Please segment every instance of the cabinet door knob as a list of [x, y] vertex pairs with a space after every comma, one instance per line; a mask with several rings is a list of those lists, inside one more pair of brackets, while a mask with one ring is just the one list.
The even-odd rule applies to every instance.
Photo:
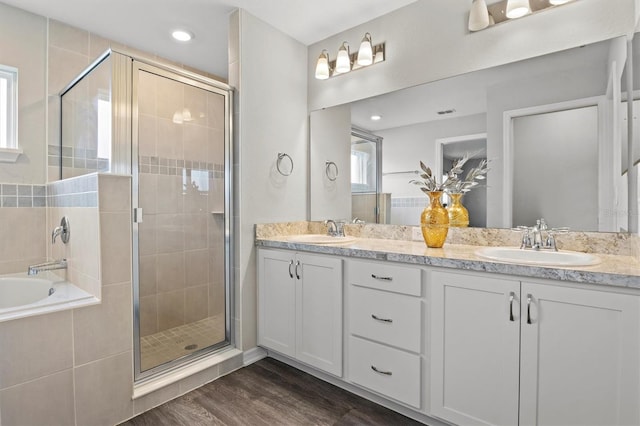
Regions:
[[371, 365], [371, 369], [377, 373], [384, 375], [391, 376], [392, 376], [392, 372], [390, 371], [384, 371], [380, 370], [373, 365]]
[[290, 278], [293, 278], [294, 275], [293, 274], [292, 269], [291, 269], [294, 263], [294, 262], [292, 259], [289, 264], [288, 270], [289, 272]]
[[300, 261], [297, 261], [296, 263], [295, 272], [296, 278], [299, 280], [301, 277], [299, 272], [299, 268], [301, 264]]
[[376, 314], [371, 314], [371, 317], [375, 320], [382, 322], [388, 323], [392, 323], [394, 321], [391, 319], [381, 318], [375, 315]]
[[533, 295], [529, 294], [527, 296], [527, 324], [532, 324], [531, 311], [532, 296]]
[[378, 280], [388, 281], [392, 281], [393, 278], [391, 277], [380, 276], [373, 274], [371, 274], [371, 277]]
[[509, 319], [512, 323], [513, 322], [515, 321], [513, 311], [513, 304], [515, 296], [515, 294], [514, 292], [510, 292], [509, 301]]

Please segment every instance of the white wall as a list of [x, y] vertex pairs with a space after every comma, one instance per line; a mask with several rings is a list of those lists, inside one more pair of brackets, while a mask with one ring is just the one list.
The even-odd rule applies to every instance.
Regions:
[[[307, 220], [308, 142], [306, 55], [306, 47], [243, 10], [239, 10], [230, 17], [229, 84], [237, 89], [234, 115], [235, 135], [234, 147], [235, 237], [236, 245], [235, 249], [236, 313], [239, 348], [248, 349], [256, 346], [256, 275], [254, 229], [255, 223]], [[295, 165], [293, 173], [286, 178], [277, 173], [276, 162], [279, 151], [290, 155]]]
[[11, 183], [42, 184], [46, 182], [46, 128], [45, 124], [46, 96], [45, 85], [46, 81], [47, 19], [0, 3], [0, 63], [18, 68], [18, 121], [18, 143], [23, 152], [15, 163], [0, 163], [0, 182]]
[[[469, 33], [466, 27], [470, 1], [432, 0], [418, 0], [417, 2], [384, 16], [311, 45], [308, 49], [309, 103], [310, 110], [341, 104], [447, 77], [516, 61], [632, 33], [635, 27], [635, 0], [579, 0], [561, 7], [509, 22], [475, 33]], [[386, 61], [366, 69], [323, 81], [313, 78], [316, 60], [322, 49], [328, 49], [333, 58], [340, 43], [347, 40], [355, 49], [366, 31], [372, 34], [374, 43], [386, 42], [387, 57]]]

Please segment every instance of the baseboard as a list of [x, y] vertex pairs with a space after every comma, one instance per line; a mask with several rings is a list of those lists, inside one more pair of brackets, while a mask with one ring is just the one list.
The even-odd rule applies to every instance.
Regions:
[[267, 351], [259, 347], [255, 347], [250, 349], [243, 352], [243, 366], [247, 366], [260, 360], [267, 357]]

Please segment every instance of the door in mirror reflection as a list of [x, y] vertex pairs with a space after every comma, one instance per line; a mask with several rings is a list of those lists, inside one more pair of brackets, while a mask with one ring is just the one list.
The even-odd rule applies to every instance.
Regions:
[[381, 183], [380, 158], [382, 138], [359, 129], [353, 128], [351, 135], [351, 143], [350, 166], [352, 202], [352, 220], [368, 223], [389, 223], [390, 194], [381, 194]]
[[599, 216], [598, 191], [607, 191], [613, 188], [598, 188], [598, 174], [603, 172], [598, 160], [598, 106], [587, 107], [519, 117], [513, 119], [513, 225], [533, 226], [537, 219], [544, 218], [550, 227], [561, 227], [570, 226], [576, 229], [587, 231], [598, 231]]

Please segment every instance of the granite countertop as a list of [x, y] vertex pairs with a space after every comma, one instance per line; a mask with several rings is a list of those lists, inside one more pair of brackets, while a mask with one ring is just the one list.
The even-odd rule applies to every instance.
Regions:
[[335, 255], [360, 259], [371, 259], [448, 268], [462, 270], [489, 272], [535, 278], [548, 279], [609, 286], [640, 289], [640, 265], [634, 256], [603, 254], [598, 253], [601, 263], [591, 266], [560, 267], [556, 266], [548, 267], [500, 262], [481, 258], [474, 253], [481, 246], [460, 244], [445, 244], [442, 249], [427, 248], [423, 242], [402, 240], [369, 238], [358, 238], [352, 243], [331, 244], [325, 245], [292, 242], [289, 236], [270, 236], [256, 239], [256, 246], [261, 247], [296, 250], [313, 253]]

